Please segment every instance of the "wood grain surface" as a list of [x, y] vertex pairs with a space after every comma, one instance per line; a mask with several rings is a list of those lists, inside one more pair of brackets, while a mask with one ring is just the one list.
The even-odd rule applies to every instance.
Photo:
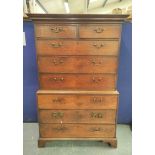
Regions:
[[41, 56], [39, 57], [38, 58], [38, 62], [39, 72], [46, 73], [116, 73], [117, 71], [117, 61], [118, 63], [117, 57], [96, 56]]
[[94, 23], [94, 25], [88, 24], [82, 25], [82, 23], [79, 27], [79, 34], [80, 38], [120, 38], [121, 30], [121, 25], [119, 24], [110, 24], [112, 25], [104, 24], [99, 24], [95, 25]]
[[58, 38], [76, 38], [77, 30], [76, 31], [77, 27], [76, 25], [67, 25], [51, 24], [37, 24], [35, 28], [35, 31], [36, 37], [41, 37], [45, 38], [43, 37], [47, 38], [45, 37]]
[[88, 94], [82, 95], [73, 95], [69, 94], [63, 95], [57, 94], [38, 94], [37, 96], [38, 104], [38, 108], [41, 109], [116, 109], [117, 107], [118, 95], [95, 95], [97, 94], [91, 95], [86, 95]]
[[107, 138], [114, 137], [115, 137], [115, 125], [108, 125], [94, 124], [96, 125], [90, 124], [85, 125], [81, 124], [41, 124], [39, 125], [40, 133], [40, 137], [49, 138], [70, 138], [74, 137], [79, 138], [86, 138], [90, 137], [95, 138], [102, 138], [109, 137]]
[[116, 110], [97, 110], [93, 109], [89, 110], [90, 109], [80, 110], [61, 110], [61, 108], [58, 110], [54, 109], [50, 110], [39, 110], [39, 122], [42, 123], [98, 123], [111, 124], [115, 124]]
[[117, 40], [94, 40], [96, 39], [92, 40], [70, 40], [64, 39], [66, 40], [60, 39], [55, 39], [45, 40], [38, 39], [36, 42], [37, 51], [38, 55], [113, 55], [117, 56], [118, 55], [119, 47], [119, 41]]
[[43, 89], [49, 90], [51, 89], [60, 90], [64, 89], [65, 90], [71, 90], [69, 89], [76, 90], [115, 90], [116, 86], [116, 75], [114, 74], [59, 74], [53, 73], [55, 74], [40, 74], [39, 77], [40, 88]]

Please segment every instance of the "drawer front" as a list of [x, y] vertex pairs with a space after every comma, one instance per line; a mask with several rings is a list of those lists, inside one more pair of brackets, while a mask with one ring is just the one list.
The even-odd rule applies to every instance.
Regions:
[[114, 90], [116, 86], [116, 75], [114, 74], [40, 74], [39, 78], [40, 86], [41, 89], [58, 89], [56, 90], [66, 89], [83, 90], [87, 89], [90, 90]]
[[87, 24], [89, 25], [80, 25], [79, 28], [79, 34], [80, 38], [120, 38], [121, 30], [121, 25], [119, 24], [108, 25], [104, 24], [93, 25]]
[[116, 114], [116, 110], [95, 110], [91, 109], [93, 110], [39, 110], [39, 122], [42, 123], [102, 123], [111, 124], [115, 124]]
[[37, 95], [38, 104], [38, 108], [41, 109], [116, 109], [117, 107], [118, 96], [116, 95], [95, 95], [97, 94], [91, 95], [67, 95], [43, 94], [39, 94], [41, 95]]
[[88, 41], [82, 41], [64, 40], [37, 40], [36, 44], [37, 46], [37, 51], [39, 55], [118, 55], [119, 47], [119, 41], [98, 41], [94, 40]]
[[46, 73], [116, 73], [117, 69], [117, 57], [95, 56], [52, 56], [48, 57], [44, 56], [39, 56], [38, 59], [39, 72]]
[[43, 37], [58, 38], [76, 38], [76, 37], [77, 31], [76, 33], [77, 26], [75, 25], [65, 25], [49, 24], [37, 24], [35, 28], [35, 31], [36, 37]]
[[97, 138], [97, 137], [102, 138], [102, 137], [104, 138], [109, 137], [107, 138], [114, 137], [115, 137], [115, 125], [97, 125], [99, 124], [94, 125], [86, 124], [88, 125], [78, 124], [40, 124], [39, 127], [40, 132], [40, 136], [44, 138], [76, 138], [74, 137], [81, 138], [87, 137], [94, 138], [92, 137]]

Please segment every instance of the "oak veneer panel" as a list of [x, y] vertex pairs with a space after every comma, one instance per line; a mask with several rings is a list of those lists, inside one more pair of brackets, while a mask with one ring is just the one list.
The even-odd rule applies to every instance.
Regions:
[[42, 56], [38, 57], [38, 62], [39, 72], [46, 73], [116, 73], [117, 71], [117, 65], [118, 61], [117, 57], [105, 56], [48, 56], [50, 57], [45, 56]]
[[39, 123], [73, 123], [98, 123], [113, 124], [115, 123], [116, 115], [116, 110], [93, 110], [95, 109], [87, 110], [89, 109], [83, 110], [63, 110], [59, 109], [59, 110], [54, 109], [50, 110], [41, 110], [43, 109], [39, 110]]
[[67, 25], [51, 24], [37, 24], [35, 28], [35, 31], [36, 37], [40, 37], [47, 38], [45, 37], [58, 38], [76, 38], [77, 32], [77, 26], [75, 25]]
[[86, 25], [80, 25], [79, 28], [79, 34], [80, 38], [120, 38], [121, 30], [121, 25], [119, 24], [98, 24], [94, 25], [88, 24], [84, 24]]
[[46, 138], [76, 138], [80, 137], [82, 138], [93, 137], [91, 138], [95, 137], [98, 138], [96, 137], [102, 138], [106, 137], [110, 138], [111, 137], [115, 137], [115, 125], [108, 125], [94, 124], [96, 125], [90, 124], [85, 125], [83, 124], [40, 124], [39, 127], [40, 132], [40, 136]]
[[40, 74], [39, 76], [39, 80], [40, 88], [49, 90], [52, 89], [60, 90], [64, 89], [65, 90], [69, 89], [76, 90], [114, 90], [116, 86], [116, 75], [114, 74]]
[[116, 55], [116, 56], [118, 55], [119, 47], [119, 41], [117, 40], [108, 41], [90, 40], [82, 40], [78, 41], [72, 40], [62, 40], [58, 39], [56, 40], [38, 40], [36, 41], [37, 51], [38, 55]]
[[38, 94], [37, 96], [38, 104], [38, 108], [41, 109], [116, 109], [117, 107], [118, 96], [116, 95], [95, 95], [97, 94], [91, 95], [86, 95], [88, 94], [82, 95], [70, 95], [50, 94]]

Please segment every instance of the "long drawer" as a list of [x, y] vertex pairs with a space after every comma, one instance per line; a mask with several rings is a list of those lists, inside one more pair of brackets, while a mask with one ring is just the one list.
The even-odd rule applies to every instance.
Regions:
[[81, 124], [39, 124], [40, 136], [43, 138], [77, 138], [83, 138], [90, 137], [94, 138], [96, 137], [103, 138], [108, 137], [108, 138], [117, 136], [115, 134], [115, 125], [108, 125], [94, 124], [96, 125], [90, 124], [85, 125]]
[[76, 90], [113, 90], [116, 88], [116, 75], [114, 74], [61, 74], [57, 74], [53, 73], [55, 74], [40, 74], [39, 76], [39, 80], [40, 88], [43, 89], [54, 89], [61, 90], [65, 89], [65, 90], [69, 89]]
[[121, 25], [119, 24], [100, 24], [94, 25], [88, 24], [82, 25], [83, 24], [79, 25], [79, 37], [82, 38], [120, 38], [121, 30]]
[[39, 122], [42, 123], [98, 123], [113, 124], [115, 123], [116, 115], [116, 110], [93, 110], [95, 109], [87, 110], [89, 109], [83, 110], [57, 110], [53, 109], [55, 110], [39, 110]]
[[[38, 108], [41, 109], [117, 109], [118, 95], [117, 93], [113, 94], [90, 94], [92, 95], [86, 94], [66, 94], [64, 90], [64, 94], [56, 93], [58, 94], [52, 94], [50, 91], [45, 93], [38, 91], [37, 96], [38, 104]], [[86, 93], [88, 93], [87, 91]]]
[[118, 63], [117, 57], [107, 56], [49, 56], [51, 57], [45, 56], [41, 56], [37, 58], [39, 59], [38, 60], [39, 72], [48, 73], [116, 73], [117, 71], [117, 61]]
[[119, 41], [117, 40], [107, 41], [101, 40], [103, 41], [95, 40], [82, 40], [78, 41], [72, 40], [62, 40], [58, 39], [60, 40], [38, 40], [36, 41], [37, 53], [40, 55], [118, 55], [119, 45]]
[[37, 24], [35, 28], [35, 31], [36, 37], [49, 38], [47, 37], [52, 38], [76, 38], [77, 34], [77, 26], [75, 25], [67, 25], [51, 24]]

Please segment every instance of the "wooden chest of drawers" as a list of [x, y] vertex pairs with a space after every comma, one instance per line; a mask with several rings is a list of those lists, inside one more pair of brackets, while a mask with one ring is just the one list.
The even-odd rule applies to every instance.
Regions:
[[116, 130], [118, 103], [118, 96], [119, 94], [116, 89], [119, 50], [121, 35], [121, 24], [128, 15], [55, 15], [45, 14], [41, 15], [37, 14], [29, 14], [30, 18], [35, 22], [35, 35], [37, 54], [39, 85], [40, 88], [37, 93], [38, 108], [39, 130], [40, 135], [38, 142], [39, 147], [44, 146], [46, 141], [57, 140], [101, 140], [110, 144], [114, 147], [117, 147]]

